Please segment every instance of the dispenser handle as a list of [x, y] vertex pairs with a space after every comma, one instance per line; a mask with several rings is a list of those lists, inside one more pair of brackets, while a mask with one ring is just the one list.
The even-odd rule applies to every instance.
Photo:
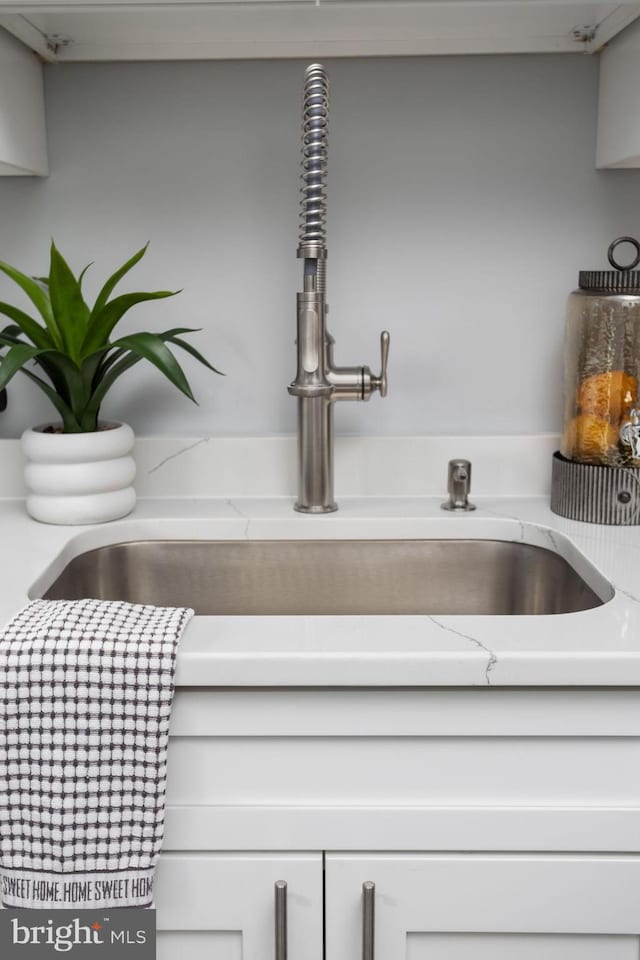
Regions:
[[390, 339], [390, 332], [385, 330], [381, 332], [380, 339], [381, 361], [381, 371], [379, 377], [372, 377], [372, 388], [379, 390], [381, 397], [386, 397], [388, 389], [388, 380], [387, 373]]

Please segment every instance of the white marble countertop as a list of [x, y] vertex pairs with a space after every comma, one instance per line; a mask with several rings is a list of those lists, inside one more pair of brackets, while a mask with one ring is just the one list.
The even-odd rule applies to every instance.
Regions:
[[556, 550], [571, 562], [599, 595], [608, 595], [604, 577], [616, 590], [612, 599], [592, 611], [548, 616], [461, 616], [195, 617], [186, 629], [179, 656], [177, 681], [180, 686], [522, 686], [640, 686], [640, 527], [613, 528], [569, 521], [551, 514], [546, 497], [501, 498], [473, 497], [479, 508], [472, 514], [448, 515], [439, 510], [442, 497], [342, 497], [338, 513], [315, 518], [294, 514], [290, 497], [222, 499], [141, 499], [130, 518], [95, 527], [58, 527], [38, 524], [27, 517], [22, 500], [0, 499], [0, 528], [5, 549], [0, 589], [0, 618], [3, 622], [50, 583], [73, 556], [98, 546], [135, 539], [424, 538], [483, 538], [522, 541]]

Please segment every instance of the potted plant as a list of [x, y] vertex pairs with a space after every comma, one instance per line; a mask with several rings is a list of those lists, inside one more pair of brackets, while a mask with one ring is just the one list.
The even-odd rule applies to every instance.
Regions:
[[37, 319], [11, 304], [0, 302], [0, 313], [13, 321], [0, 332], [0, 391], [19, 370], [44, 392], [57, 411], [61, 421], [26, 430], [21, 439], [26, 460], [27, 510], [35, 519], [52, 523], [92, 523], [115, 519], [129, 513], [135, 504], [133, 447], [134, 433], [127, 424], [100, 421], [99, 416], [104, 397], [121, 375], [143, 359], [151, 363], [189, 399], [195, 400], [185, 375], [169, 345], [180, 348], [213, 371], [219, 373], [183, 336], [197, 331], [182, 327], [160, 333], [138, 332], [112, 340], [113, 330], [128, 310], [138, 303], [174, 296], [178, 291], [131, 292], [112, 297], [115, 286], [143, 257], [148, 246], [143, 247], [105, 282], [92, 307], [85, 302], [81, 285], [88, 266], [76, 277], [53, 242], [47, 278], [32, 278], [0, 260], [0, 270], [18, 284], [37, 310]]

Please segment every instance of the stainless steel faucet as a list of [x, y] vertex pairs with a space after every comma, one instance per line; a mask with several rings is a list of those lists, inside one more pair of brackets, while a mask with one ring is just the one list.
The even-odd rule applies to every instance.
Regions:
[[381, 374], [375, 377], [368, 366], [338, 367], [334, 365], [333, 350], [334, 340], [326, 328], [327, 305], [325, 301], [326, 281], [326, 179], [327, 167], [329, 86], [327, 73], [321, 64], [312, 64], [306, 69], [303, 105], [301, 223], [297, 257], [304, 260], [303, 291], [297, 294], [297, 375], [287, 390], [298, 400], [298, 496], [294, 509], [306, 513], [324, 513], [337, 510], [333, 489], [333, 404], [342, 400], [368, 400], [377, 389], [384, 398], [387, 392], [387, 367], [390, 337], [387, 331], [381, 333]]

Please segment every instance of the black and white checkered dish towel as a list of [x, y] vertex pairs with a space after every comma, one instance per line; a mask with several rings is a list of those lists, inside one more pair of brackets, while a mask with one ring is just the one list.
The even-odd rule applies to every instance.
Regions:
[[69, 601], [34, 601], [18, 614], [0, 634], [0, 874], [3, 905], [30, 908], [121, 907], [150, 905], [153, 899], [153, 877], [163, 838], [168, 736], [178, 642], [193, 610], [94, 600]]

